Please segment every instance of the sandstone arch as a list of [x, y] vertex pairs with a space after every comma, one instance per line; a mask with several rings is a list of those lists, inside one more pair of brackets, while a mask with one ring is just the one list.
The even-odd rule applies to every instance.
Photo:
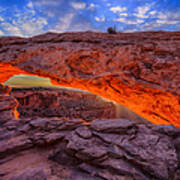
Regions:
[[153, 32], [126, 34], [120, 33], [113, 35], [98, 33], [86, 32], [84, 33], [69, 33], [59, 34], [49, 33], [31, 38], [4, 37], [0, 39], [0, 79], [2, 83], [13, 75], [22, 73], [26, 74], [34, 74], [45, 77], [50, 77], [52, 82], [60, 85], [83, 89], [115, 101], [127, 107], [143, 117], [157, 124], [173, 124], [178, 127], [180, 127], [180, 66], [180, 55], [179, 51], [180, 43], [180, 32]]

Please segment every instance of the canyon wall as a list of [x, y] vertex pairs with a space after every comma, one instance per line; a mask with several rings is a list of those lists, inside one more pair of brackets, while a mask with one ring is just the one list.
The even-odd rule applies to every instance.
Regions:
[[153, 32], [131, 33], [119, 33], [113, 35], [102, 33], [83, 32], [85, 33], [67, 33], [61, 34], [49, 33], [30, 38], [6, 37], [0, 38], [0, 78], [2, 83], [14, 74], [26, 73], [29, 74], [35, 74], [46, 77], [50, 77], [52, 82], [60, 85], [83, 89], [115, 101], [125, 106], [145, 118], [156, 124], [173, 124], [178, 127], [180, 127], [180, 48], [180, 32]]

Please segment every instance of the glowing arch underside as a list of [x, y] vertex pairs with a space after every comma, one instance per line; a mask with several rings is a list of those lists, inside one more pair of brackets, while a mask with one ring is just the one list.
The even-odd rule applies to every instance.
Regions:
[[[173, 124], [177, 125], [176, 122], [172, 122], [171, 119], [174, 119], [174, 114], [166, 108], [169, 104], [170, 99], [173, 103], [177, 101], [175, 97], [168, 93], [162, 92], [159, 90], [151, 89], [143, 87], [139, 90], [138, 89], [139, 87], [133, 89], [122, 83], [117, 77], [110, 76], [106, 76], [102, 79], [101, 77], [96, 79], [94, 82], [89, 83], [88, 81], [78, 80], [73, 81], [69, 82], [63, 80], [63, 83], [52, 80], [53, 85], [61, 85], [69, 87], [84, 89], [101, 96], [115, 101], [122, 104], [127, 107], [131, 109], [138, 114], [154, 123], [159, 124]], [[29, 73], [16, 67], [11, 66], [10, 64], [6, 64], [0, 63], [0, 81], [3, 82], [7, 81], [11, 77], [15, 75], [21, 74], [34, 75], [38, 75], [38, 74]], [[157, 111], [158, 107], [155, 105], [159, 105], [159, 112]], [[160, 115], [164, 111], [164, 117]], [[159, 104], [157, 104], [157, 99], [159, 100]], [[46, 76], [40, 75], [43, 77], [48, 77]], [[147, 91], [149, 93], [143, 93]], [[153, 109], [149, 108], [153, 106]], [[178, 118], [177, 121], [178, 124]]]

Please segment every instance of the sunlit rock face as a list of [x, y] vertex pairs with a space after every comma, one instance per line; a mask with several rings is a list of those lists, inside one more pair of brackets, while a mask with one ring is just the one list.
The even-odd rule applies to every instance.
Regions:
[[173, 124], [180, 128], [180, 103], [180, 85], [180, 53], [179, 49], [180, 45], [180, 32], [158, 32], [136, 33], [120, 33], [113, 35], [102, 33], [96, 33], [86, 32], [84, 33], [74, 33], [56, 34], [50, 33], [27, 39], [19, 38], [12, 38], [6, 37], [0, 39], [0, 54], [1, 70], [0, 76], [1, 82], [6, 81], [13, 74], [30, 73], [51, 78], [51, 81], [55, 84], [83, 89], [115, 101], [127, 107], [147, 119], [157, 124]]
[[14, 118], [18, 118], [19, 115], [16, 109], [18, 104], [16, 100], [16, 99], [11, 96], [9, 96], [9, 94], [10, 88], [7, 86], [2, 85], [4, 84], [0, 84], [0, 115], [1, 113], [0, 118], [0, 125], [1, 125], [7, 121]]

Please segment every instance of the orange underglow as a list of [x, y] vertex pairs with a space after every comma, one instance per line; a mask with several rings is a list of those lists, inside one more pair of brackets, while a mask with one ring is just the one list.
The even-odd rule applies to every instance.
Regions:
[[16, 108], [13, 112], [14, 112], [14, 115], [15, 119], [19, 119], [19, 114]]
[[[17, 110], [19, 103], [15, 98], [14, 100], [16, 103], [16, 105], [13, 110], [13, 115], [15, 119], [19, 119], [19, 112]], [[6, 92], [5, 96], [10, 96], [9, 93], [11, 90], [11, 88], [8, 89], [10, 90]]]
[[19, 103], [17, 100], [15, 100], [17, 104], [13, 111], [15, 119], [19, 119], [19, 112], [17, 110]]
[[[175, 96], [170, 93], [158, 89], [145, 87], [147, 86], [137, 83], [132, 85], [123, 83], [120, 75], [115, 76], [111, 75], [104, 75], [101, 77], [94, 77], [94, 79], [80, 79], [73, 77], [69, 79], [68, 78], [64, 79], [52, 80], [58, 78], [53, 74], [47, 74], [46, 72], [40, 71], [37, 73], [30, 73], [25, 71], [6, 63], [0, 63], [0, 82], [2, 83], [6, 81], [11, 77], [15, 75], [22, 74], [33, 75], [37, 75], [41, 77], [50, 77], [52, 84], [57, 85], [85, 90], [121, 104], [126, 107], [133, 111], [142, 117], [156, 124], [162, 124], [167, 125], [172, 124], [180, 128], [180, 110], [179, 97]], [[16, 109], [14, 113], [17, 119], [19, 115]]]
[[2, 82], [2, 83], [6, 81], [10, 78], [15, 75], [23, 74], [27, 74], [29, 75], [32, 73], [28, 73], [24, 71], [19, 69], [19, 68], [13, 66], [7, 63], [0, 63], [0, 82]]

